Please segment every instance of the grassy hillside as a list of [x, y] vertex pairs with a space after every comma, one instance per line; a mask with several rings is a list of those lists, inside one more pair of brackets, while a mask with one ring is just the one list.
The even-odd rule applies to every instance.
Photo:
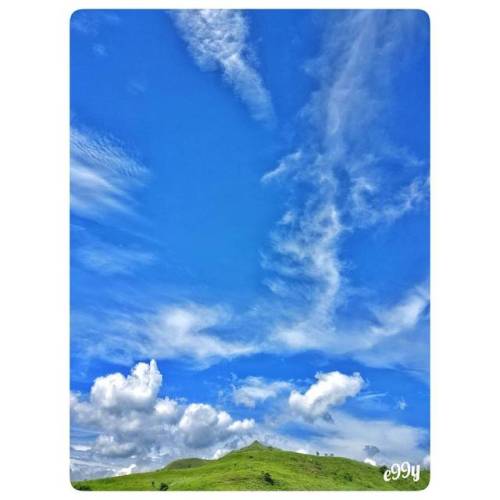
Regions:
[[257, 442], [249, 446], [232, 452], [217, 460], [189, 459], [178, 460], [157, 471], [103, 479], [74, 482], [74, 487], [78, 489], [103, 490], [158, 490], [162, 489], [177, 490], [360, 490], [420, 490], [425, 488], [429, 481], [429, 471], [422, 471], [420, 480], [416, 483], [411, 479], [385, 482], [379, 468], [353, 460], [337, 457], [321, 457], [290, 452], [264, 446]]

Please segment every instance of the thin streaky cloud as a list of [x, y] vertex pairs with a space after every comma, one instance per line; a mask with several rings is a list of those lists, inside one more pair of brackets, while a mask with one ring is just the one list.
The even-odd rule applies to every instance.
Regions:
[[75, 251], [75, 256], [79, 263], [89, 270], [96, 272], [105, 276], [120, 275], [131, 275], [140, 268], [153, 264], [156, 259], [155, 255], [150, 252], [134, 248], [120, 246], [96, 240], [79, 246]]
[[132, 156], [117, 140], [110, 136], [103, 135], [91, 130], [85, 130], [74, 127], [71, 130], [71, 208], [74, 214], [93, 219], [101, 219], [110, 213], [133, 214], [135, 203], [132, 196], [133, 191], [144, 183], [149, 173], [148, 169]]
[[[269, 339], [292, 351], [313, 349], [351, 352], [356, 349], [369, 349], [380, 341], [374, 336], [375, 327], [362, 327], [362, 334], [346, 335], [337, 327], [336, 310], [347, 300], [344, 273], [345, 264], [339, 257], [343, 236], [359, 228], [379, 224], [390, 224], [421, 205], [428, 199], [428, 180], [419, 170], [428, 163], [417, 158], [404, 147], [394, 146], [388, 137], [381, 141], [384, 115], [380, 112], [390, 97], [391, 74], [398, 55], [405, 50], [405, 31], [412, 28], [413, 16], [393, 16], [373, 11], [361, 11], [346, 14], [340, 23], [327, 22], [322, 47], [318, 56], [306, 66], [309, 73], [317, 82], [317, 90], [313, 91], [300, 114], [301, 119], [307, 118], [308, 125], [303, 135], [303, 144], [281, 159], [277, 166], [261, 178], [262, 184], [277, 182], [289, 189], [290, 197], [286, 210], [271, 236], [271, 250], [264, 254], [262, 265], [271, 275], [264, 282], [278, 298], [286, 297], [286, 319], [276, 319]], [[393, 185], [386, 182], [379, 172], [388, 160], [397, 166], [397, 171], [406, 173], [401, 179], [412, 178]], [[347, 194], [342, 200], [339, 196], [339, 172], [344, 176]], [[299, 185], [308, 187], [307, 197], [297, 195]], [[400, 331], [395, 323], [377, 331]], [[300, 278], [304, 285], [297, 284]]]
[[275, 398], [280, 394], [286, 391], [289, 391], [294, 387], [290, 382], [278, 380], [268, 381], [262, 377], [254, 376], [249, 376], [242, 380], [233, 386], [232, 397], [235, 404], [249, 408], [255, 408], [256, 405]]
[[[160, 359], [181, 359], [194, 364], [199, 368], [209, 366], [217, 361], [251, 355], [261, 350], [257, 344], [243, 339], [225, 338], [219, 333], [234, 320], [231, 312], [224, 306], [208, 306], [191, 302], [182, 304], [170, 304], [159, 306], [153, 311], [149, 312], [128, 313], [110, 312], [97, 321], [86, 316], [75, 318], [74, 337], [74, 349], [87, 357], [107, 360], [111, 359], [118, 364], [129, 364], [137, 360], [150, 356]], [[98, 341], [89, 342], [88, 334], [98, 327], [102, 333]]]
[[253, 50], [248, 42], [249, 28], [248, 22], [242, 12], [235, 10], [180, 10], [172, 12], [175, 23], [188, 46], [189, 50], [199, 67], [206, 71], [221, 71], [225, 80], [247, 106], [255, 119], [266, 122], [271, 122], [275, 116], [270, 94], [265, 87], [262, 77], [255, 66]]

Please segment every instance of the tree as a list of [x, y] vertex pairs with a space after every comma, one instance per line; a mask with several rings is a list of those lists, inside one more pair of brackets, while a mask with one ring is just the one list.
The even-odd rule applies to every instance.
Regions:
[[159, 490], [162, 491], [167, 491], [169, 488], [168, 484], [167, 484], [163, 482], [161, 482], [160, 485]]

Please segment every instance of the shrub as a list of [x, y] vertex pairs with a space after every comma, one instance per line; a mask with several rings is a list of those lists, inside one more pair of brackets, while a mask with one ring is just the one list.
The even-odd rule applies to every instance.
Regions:
[[352, 482], [353, 480], [353, 478], [351, 474], [349, 473], [345, 473], [344, 475], [344, 479], [347, 481]]
[[271, 475], [267, 472], [265, 472], [263, 476], [264, 481], [270, 484], [274, 484], [274, 480]]
[[383, 475], [387, 469], [388, 471], [388, 467], [385, 465], [381, 465], [383, 466], [379, 467], [379, 470]]
[[160, 484], [159, 491], [167, 491], [169, 488], [168, 484], [167, 484], [163, 482], [161, 483]]

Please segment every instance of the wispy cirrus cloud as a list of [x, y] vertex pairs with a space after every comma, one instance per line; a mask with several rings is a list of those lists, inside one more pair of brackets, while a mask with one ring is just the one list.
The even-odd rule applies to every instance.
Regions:
[[[339, 256], [343, 238], [357, 228], [377, 224], [390, 224], [427, 200], [428, 180], [420, 170], [427, 164], [403, 147], [396, 147], [387, 140], [380, 142], [380, 113], [387, 95], [394, 63], [404, 44], [404, 32], [411, 19], [373, 11], [346, 13], [340, 27], [327, 24], [321, 54], [307, 66], [318, 85], [300, 115], [308, 120], [302, 141], [270, 171], [261, 178], [264, 185], [278, 183], [290, 192], [289, 201], [270, 238], [270, 247], [261, 260], [268, 273], [265, 283], [277, 298], [271, 309], [255, 307], [252, 311], [264, 311], [235, 319], [225, 307], [209, 307], [198, 304], [158, 307], [156, 311], [114, 316], [107, 319], [106, 333], [97, 345], [88, 344], [88, 354], [130, 361], [149, 356], [172, 359], [179, 357], [204, 363], [262, 352], [319, 350], [326, 353], [349, 353], [373, 365], [387, 336], [403, 343], [401, 334], [418, 327], [427, 299], [414, 298], [415, 309], [400, 303], [393, 312], [372, 308], [372, 317], [347, 326], [337, 324], [337, 309], [347, 300], [345, 266]], [[133, 193], [143, 185], [149, 170], [114, 138], [75, 128], [72, 132], [72, 211], [77, 214], [97, 220], [111, 214], [134, 214]], [[267, 95], [259, 76], [247, 57], [248, 25], [241, 11], [179, 11], [172, 13], [196, 60], [204, 69], [220, 69], [236, 90], [241, 85], [254, 85], [259, 96]], [[125, 274], [153, 261], [152, 253], [136, 249], [87, 246], [76, 249], [75, 254], [86, 267], [105, 274]], [[386, 160], [408, 173], [404, 182], [381, 184], [377, 171]], [[407, 358], [400, 349], [394, 349], [391, 356], [380, 356], [380, 363], [394, 364]], [[254, 99], [251, 91], [246, 104], [269, 110], [270, 99]], [[225, 337], [220, 330], [235, 331], [248, 318], [245, 333]], [[401, 314], [415, 311], [415, 324]], [[341, 171], [347, 179], [347, 187], [338, 185]]]
[[73, 213], [80, 216], [99, 220], [110, 214], [133, 214], [135, 204], [132, 193], [144, 183], [149, 173], [148, 169], [131, 155], [117, 140], [110, 136], [100, 134], [94, 131], [72, 127], [70, 144], [71, 148], [71, 209]]
[[88, 10], [79, 10], [74, 12], [71, 18], [71, 28], [79, 33], [93, 37], [97, 36], [101, 31], [103, 27], [116, 26], [121, 24], [121, 18], [116, 11], [100, 11], [100, 12]]
[[392, 307], [384, 308], [377, 308], [373, 311], [377, 319], [377, 324], [371, 328], [371, 334], [376, 337], [382, 337], [393, 336], [415, 327], [424, 314], [429, 303], [429, 294], [427, 284], [422, 284], [409, 291], [403, 299]]
[[149, 266], [155, 262], [156, 257], [153, 253], [135, 248], [120, 246], [103, 242], [99, 240], [92, 240], [77, 247], [74, 253], [76, 258], [79, 263], [89, 270], [96, 272], [105, 276], [120, 275], [131, 275], [137, 270], [145, 266]]
[[273, 120], [274, 114], [273, 107], [269, 91], [265, 88], [263, 80], [256, 67], [254, 52], [248, 41], [249, 27], [247, 19], [240, 10], [184, 10], [172, 11], [172, 15], [179, 30], [197, 64], [204, 71], [221, 71], [225, 80], [248, 107], [255, 119], [268, 122]]
[[357, 360], [368, 366], [380, 368], [404, 368], [425, 382], [428, 382], [429, 358], [428, 354], [429, 336], [429, 319], [428, 315], [429, 301], [428, 283], [426, 282], [407, 291], [399, 301], [391, 305], [374, 307], [372, 312], [375, 318], [371, 325], [359, 331], [351, 332], [351, 337], [357, 347], [352, 356]]
[[[417, 24], [412, 14], [395, 15], [376, 11], [347, 12], [341, 20], [327, 21], [322, 48], [319, 55], [307, 65], [307, 70], [318, 84], [301, 113], [301, 119], [308, 124], [302, 131], [303, 143], [281, 159], [276, 167], [265, 174], [261, 180], [265, 185], [275, 184], [291, 192], [288, 204], [271, 237], [271, 250], [264, 254], [262, 264], [271, 274], [264, 282], [280, 301], [286, 300], [284, 317], [275, 316], [271, 340], [286, 349], [293, 351], [312, 349], [342, 352], [366, 351], [378, 343], [381, 332], [404, 330], [402, 323], [386, 321], [366, 321], [361, 328], [338, 327], [337, 310], [349, 297], [344, 262], [338, 257], [345, 237], [360, 228], [381, 224], [389, 225], [428, 200], [427, 162], [416, 157], [403, 146], [394, 145], [386, 133], [384, 111], [390, 99], [393, 68], [404, 56], [408, 33], [415, 29]], [[390, 175], [385, 174], [390, 164]]]
[[[222, 359], [230, 359], [241, 356], [246, 356], [260, 351], [260, 345], [241, 338], [235, 338], [234, 334], [229, 338], [222, 333], [233, 318], [231, 312], [224, 306], [207, 306], [191, 302], [187, 303], [158, 306], [154, 311], [129, 312], [109, 311], [96, 321], [86, 315], [79, 316], [75, 315], [73, 331], [75, 352], [82, 352], [85, 357], [104, 359], [127, 365], [137, 360], [152, 357], [159, 359], [181, 359], [189, 363], [195, 363], [198, 368], [206, 367]], [[97, 321], [99, 326], [100, 338], [96, 341], [93, 335]]]

